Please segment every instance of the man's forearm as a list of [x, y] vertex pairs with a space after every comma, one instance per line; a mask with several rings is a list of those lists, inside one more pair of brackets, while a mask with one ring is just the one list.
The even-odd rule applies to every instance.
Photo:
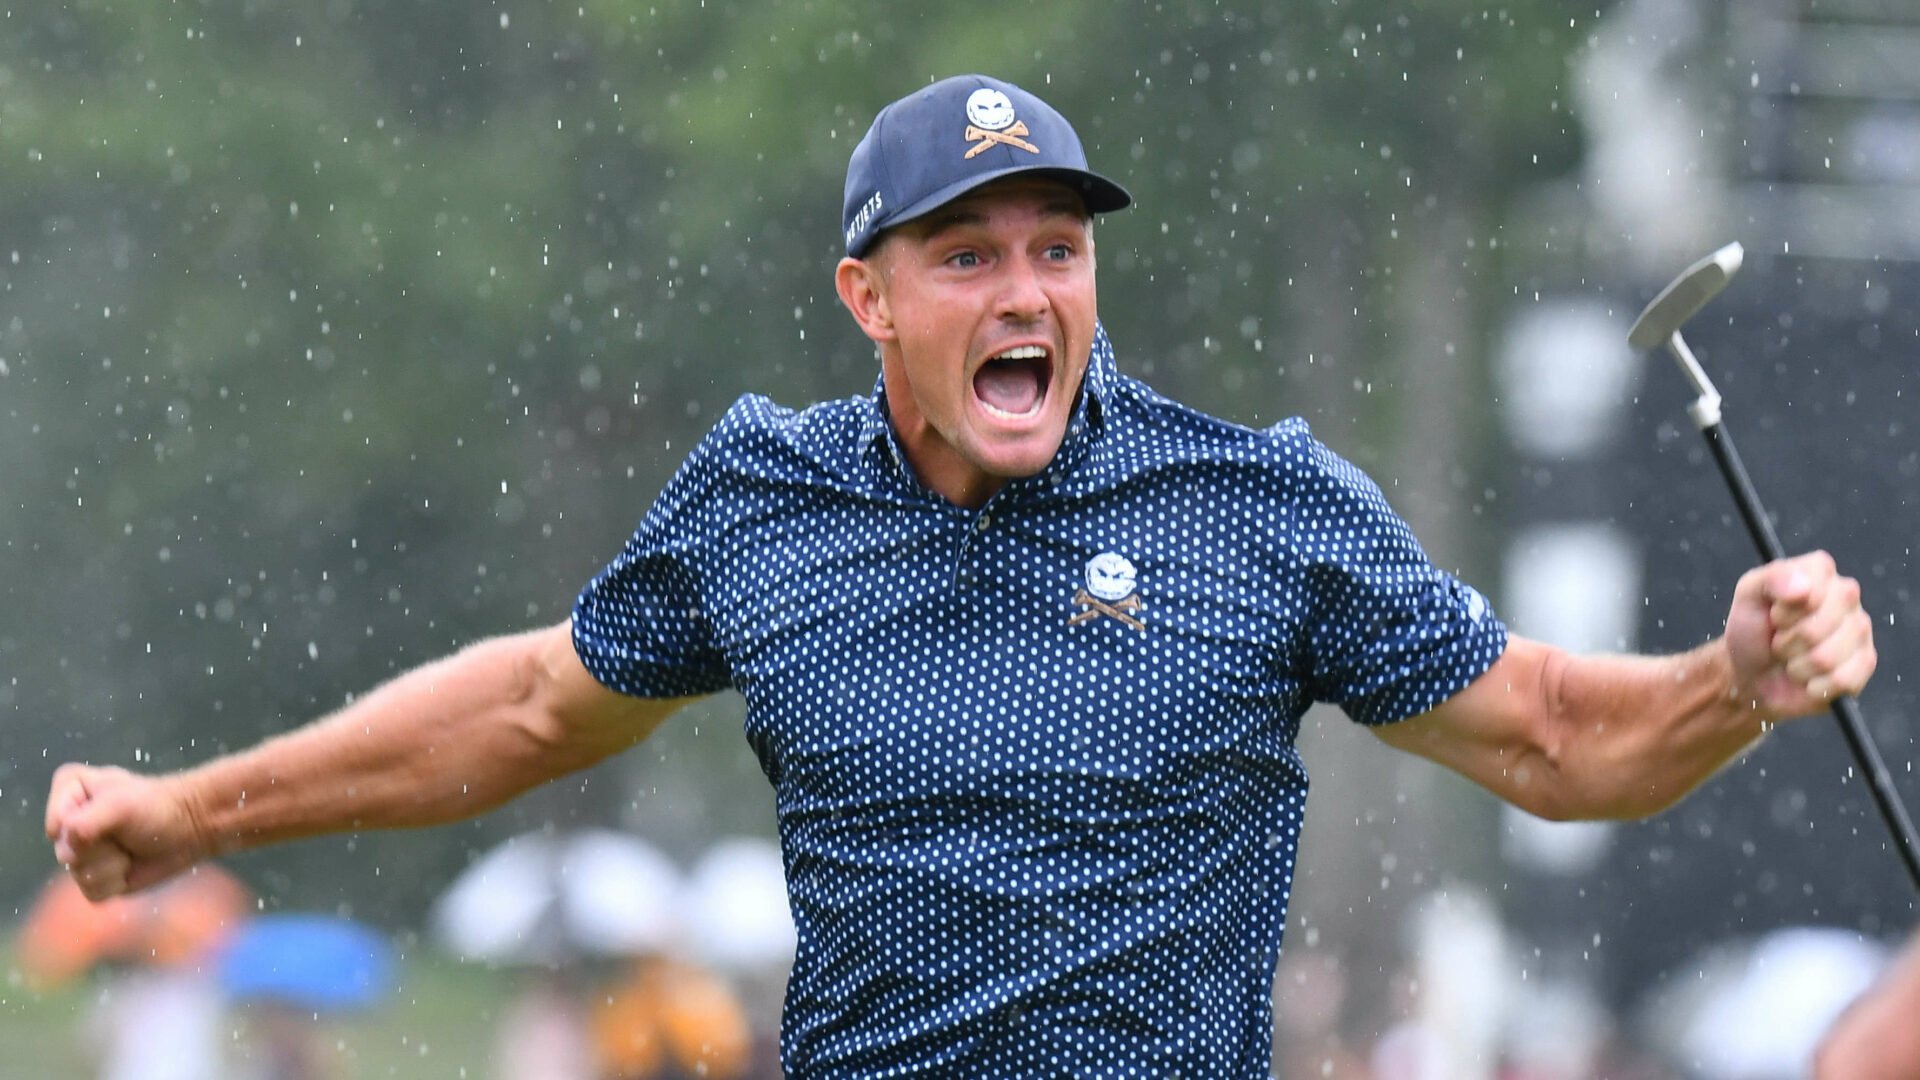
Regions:
[[574, 746], [552, 718], [541, 654], [554, 630], [487, 641], [403, 675], [327, 718], [171, 778], [210, 855], [332, 831], [420, 826], [456, 820], [485, 811], [538, 784], [604, 756], [601, 746]]
[[1671, 806], [1755, 742], [1765, 730], [1765, 715], [1733, 691], [1733, 669], [1724, 644], [1718, 640], [1683, 654], [1661, 657], [1621, 656], [1573, 656], [1554, 650], [1544, 661], [1541, 675], [1558, 784], [1556, 817], [1639, 818]]
[[1559, 649], [1512, 634], [1501, 657], [1467, 687], [1421, 715], [1373, 729], [1384, 742], [1450, 767], [1527, 811], [1549, 818], [1629, 818], [1650, 815], [1672, 804], [1742, 752], [1776, 720], [1819, 713], [1837, 694], [1858, 693], [1877, 666], [1870, 620], [1859, 602], [1858, 582], [1837, 573], [1829, 556], [1816, 552], [1756, 568], [1740, 577], [1722, 637], [1688, 653], [1670, 657], [1572, 656]]
[[50, 785], [44, 829], [57, 855], [89, 898], [98, 900], [151, 886], [209, 856], [284, 840], [346, 830], [421, 826], [454, 820], [486, 810], [541, 782], [594, 763], [643, 739], [684, 700], [633, 698], [606, 688], [587, 670], [573, 649], [569, 625], [486, 642], [404, 675], [328, 718], [254, 747], [181, 772], [155, 777], [106, 766], [69, 763], [57, 769]]
[[1652, 814], [1672, 804], [1737, 755], [1761, 733], [1763, 715], [1733, 694], [1732, 665], [1720, 641], [1677, 656], [1579, 656], [1515, 635], [1496, 664], [1452, 698], [1421, 716], [1374, 730], [1385, 742], [1451, 768], [1519, 807], [1547, 819], [1635, 818]]

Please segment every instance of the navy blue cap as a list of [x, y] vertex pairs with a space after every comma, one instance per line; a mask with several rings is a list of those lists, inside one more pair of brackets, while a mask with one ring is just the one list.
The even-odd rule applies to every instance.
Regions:
[[883, 108], [850, 157], [844, 197], [843, 226], [847, 255], [862, 257], [885, 228], [919, 217], [990, 181], [1015, 174], [1035, 174], [1059, 180], [1080, 193], [1090, 213], [1101, 213], [1125, 208], [1133, 200], [1121, 186], [1089, 170], [1082, 146], [1068, 121], [1039, 98], [1011, 84], [978, 74], [943, 79]]

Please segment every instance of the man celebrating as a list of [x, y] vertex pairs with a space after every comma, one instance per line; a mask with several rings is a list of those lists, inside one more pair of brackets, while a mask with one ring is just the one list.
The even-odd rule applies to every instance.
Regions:
[[736, 687], [748, 701], [746, 734], [774, 787], [799, 946], [781, 1044], [792, 1077], [1267, 1077], [1271, 993], [1307, 784], [1293, 738], [1312, 701], [1336, 702], [1390, 744], [1445, 764], [1531, 812], [1552, 818], [1644, 816], [1674, 802], [1779, 721], [1863, 687], [1876, 661], [1857, 586], [1816, 553], [1743, 576], [1722, 637], [1681, 657], [1577, 657], [1509, 635], [1478, 593], [1432, 566], [1372, 483], [1292, 421], [1258, 432], [1196, 413], [1121, 375], [1096, 312], [1092, 215], [1128, 205], [1126, 191], [1090, 170], [1071, 126], [1040, 99], [1001, 81], [970, 75], [933, 84], [881, 110], [848, 167], [838, 294], [882, 356], [875, 394], [792, 411], [743, 397], [691, 454], [620, 555], [583, 593], [568, 624], [477, 645], [405, 675], [321, 722], [182, 773], [156, 777], [72, 764], [55, 774], [46, 822], [58, 856], [92, 897], [142, 888], [210, 855], [329, 830], [424, 825], [471, 815], [639, 742], [688, 698]]

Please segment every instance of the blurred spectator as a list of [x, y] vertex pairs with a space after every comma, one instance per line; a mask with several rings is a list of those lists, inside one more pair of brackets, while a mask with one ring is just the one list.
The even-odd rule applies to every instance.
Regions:
[[1667, 981], [1670, 989], [1653, 1000], [1663, 1022], [1655, 1026], [1655, 1037], [1672, 1059], [1701, 1080], [1804, 1080], [1809, 1074], [1820, 1038], [1849, 1003], [1868, 988], [1885, 963], [1885, 948], [1852, 930], [1821, 926], [1789, 926], [1772, 930], [1751, 941], [1726, 942], [1677, 965]]
[[1442, 1039], [1422, 1018], [1419, 1008], [1421, 992], [1417, 977], [1405, 970], [1394, 975], [1392, 996], [1402, 1016], [1382, 1032], [1368, 1052], [1368, 1075], [1381, 1080], [1453, 1080], [1446, 1073], [1444, 1064], [1445, 1052]]
[[1406, 929], [1409, 968], [1398, 987], [1407, 1004], [1403, 1020], [1384, 1033], [1370, 1055], [1370, 1067], [1380, 1080], [1492, 1080], [1498, 1060], [1501, 1019], [1511, 1007], [1508, 998], [1510, 959], [1505, 930], [1492, 903], [1472, 889], [1453, 887], [1431, 892], [1409, 911]]
[[246, 1004], [242, 1010], [245, 1020], [236, 1071], [239, 1080], [341, 1080], [344, 1061], [333, 1051], [327, 1029], [314, 1013], [287, 1002], [262, 1000]]
[[1920, 935], [1916, 935], [1902, 954], [1870, 989], [1846, 1009], [1826, 1034], [1816, 1052], [1814, 1074], [1817, 1080], [1920, 1080]]
[[1590, 983], [1576, 977], [1541, 977], [1536, 974], [1511, 989], [1504, 1027], [1504, 1066], [1499, 1073], [1500, 1080], [1589, 1080], [1603, 1074], [1599, 1070], [1601, 1051], [1612, 1034], [1613, 1022]]
[[593, 1080], [597, 1076], [588, 1011], [580, 1002], [566, 973], [559, 969], [537, 969], [530, 972], [523, 990], [504, 1012], [497, 1033], [494, 1058], [496, 1080]]
[[380, 930], [341, 916], [296, 912], [276, 912], [248, 918], [219, 948], [215, 966], [221, 988], [246, 1022], [247, 1038], [239, 1043], [248, 1067], [242, 1074], [251, 1080], [329, 1080], [340, 1075], [346, 1064], [332, 1020], [340, 1014], [375, 1007], [392, 987], [393, 948]]
[[130, 968], [105, 980], [86, 1024], [86, 1044], [96, 1052], [100, 1080], [214, 1080], [224, 1074], [220, 1055], [225, 1027], [225, 999], [209, 975], [190, 967]]
[[228, 873], [209, 863], [144, 895], [95, 903], [88, 901], [67, 874], [57, 873], [43, 887], [14, 937], [15, 961], [26, 985], [39, 991], [57, 988], [98, 969], [101, 974], [98, 996], [82, 1027], [86, 1054], [102, 1080], [214, 1080], [221, 1076], [226, 1031], [224, 994], [206, 965], [210, 957], [248, 915], [249, 890]]
[[603, 1080], [652, 1080], [670, 1077], [700, 1077], [712, 1080], [732, 1080], [746, 1076], [752, 1061], [752, 1041], [745, 1010], [732, 990], [717, 976], [689, 963], [660, 956], [638, 960], [628, 977], [610, 991], [594, 1012], [593, 1031]]
[[1275, 1075], [1281, 1080], [1370, 1080], [1371, 1074], [1362, 1057], [1346, 1044], [1341, 1025], [1349, 992], [1345, 966], [1340, 957], [1323, 950], [1282, 953], [1274, 988], [1276, 1030]]

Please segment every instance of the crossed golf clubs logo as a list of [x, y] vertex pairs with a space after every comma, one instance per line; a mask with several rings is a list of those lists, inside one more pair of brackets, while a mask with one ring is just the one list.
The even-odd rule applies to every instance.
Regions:
[[990, 130], [968, 125], [965, 130], [965, 141], [975, 144], [964, 155], [964, 159], [970, 159], [996, 144], [1019, 148], [1035, 154], [1040, 152], [1036, 146], [1018, 137], [1031, 134], [1024, 122], [1016, 121], [1003, 131]]
[[1126, 558], [1116, 553], [1107, 552], [1095, 556], [1086, 567], [1086, 585], [1078, 589], [1073, 599], [1074, 605], [1082, 609], [1068, 618], [1069, 626], [1076, 626], [1103, 616], [1110, 617], [1136, 630], [1145, 630], [1144, 623], [1137, 615], [1145, 605], [1135, 590], [1136, 569]]
[[1078, 625], [1104, 615], [1118, 620], [1136, 630], [1144, 630], [1144, 623], [1132, 614], [1145, 606], [1138, 595], [1130, 595], [1120, 601], [1110, 604], [1092, 596], [1083, 588], [1078, 590], [1074, 598], [1075, 605], [1087, 608], [1069, 617], [1069, 625]]

